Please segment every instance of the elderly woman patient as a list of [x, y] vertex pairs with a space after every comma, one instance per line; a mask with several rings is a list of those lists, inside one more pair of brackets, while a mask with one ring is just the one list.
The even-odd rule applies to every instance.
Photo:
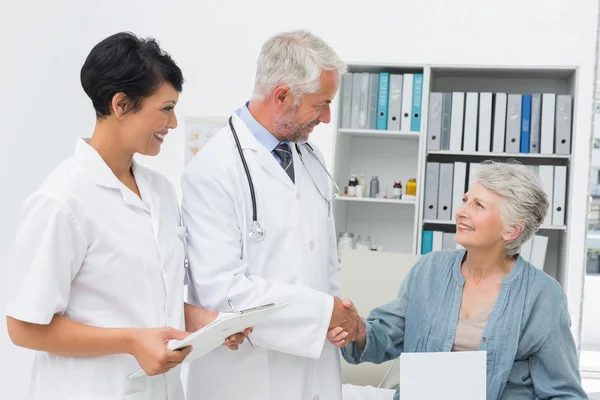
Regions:
[[487, 351], [487, 399], [588, 399], [581, 386], [576, 349], [571, 332], [566, 297], [557, 282], [519, 256], [520, 248], [537, 230], [545, 217], [549, 204], [538, 178], [524, 166], [516, 163], [499, 163], [486, 161], [480, 165], [476, 181], [464, 196], [462, 205], [456, 213], [456, 239], [465, 249], [430, 253], [421, 257], [402, 284], [395, 300], [374, 310], [360, 325], [354, 343], [347, 344], [346, 333], [335, 327], [327, 334], [330, 341], [342, 348], [343, 357], [350, 363], [372, 362], [379, 363], [397, 358], [403, 352]]

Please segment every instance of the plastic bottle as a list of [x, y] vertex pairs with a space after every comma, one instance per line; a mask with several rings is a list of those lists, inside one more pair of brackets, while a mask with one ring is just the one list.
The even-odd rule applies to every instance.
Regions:
[[377, 194], [379, 193], [379, 184], [378, 177], [376, 176], [372, 176], [372, 180], [370, 182], [370, 188], [369, 197], [373, 198], [377, 198]]

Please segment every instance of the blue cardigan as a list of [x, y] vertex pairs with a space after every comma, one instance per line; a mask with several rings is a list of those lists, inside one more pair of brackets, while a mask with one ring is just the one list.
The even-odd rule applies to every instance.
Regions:
[[[503, 279], [500, 292], [482, 335], [479, 349], [487, 351], [487, 400], [554, 399], [588, 399], [581, 385], [576, 348], [570, 329], [570, 321], [565, 294], [559, 284], [547, 274], [531, 265], [519, 256], [511, 272]], [[465, 254], [465, 249], [429, 253], [420, 258], [401, 285], [397, 299], [373, 310], [366, 319], [367, 343], [362, 353], [354, 343], [342, 349], [343, 356], [350, 363], [370, 362], [379, 363], [395, 359], [403, 352], [450, 352], [453, 345], [465, 280], [461, 273], [461, 262]], [[400, 398], [397, 391], [394, 400]]]

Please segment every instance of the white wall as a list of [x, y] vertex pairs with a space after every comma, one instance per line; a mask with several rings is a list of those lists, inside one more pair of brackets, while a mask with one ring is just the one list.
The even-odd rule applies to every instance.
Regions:
[[[10, 270], [7, 262], [21, 201], [59, 161], [71, 153], [77, 136], [90, 134], [93, 124], [93, 112], [78, 83], [78, 71], [87, 53], [98, 40], [119, 30], [130, 30], [138, 34], [156, 36], [184, 70], [187, 81], [177, 111], [181, 120], [186, 116], [226, 116], [248, 99], [252, 88], [256, 57], [264, 40], [277, 31], [299, 28], [312, 30], [330, 43], [345, 60], [406, 63], [526, 65], [577, 65], [581, 67], [577, 135], [574, 142], [576, 187], [587, 188], [591, 124], [591, 106], [598, 7], [598, 0], [565, 1], [561, 0], [504, 0], [489, 4], [476, 0], [425, 0], [414, 2], [392, 0], [369, 3], [357, 0], [343, 0], [288, 2], [272, 0], [204, 2], [191, 1], [105, 0], [101, 2], [57, 1], [49, 3], [39, 0], [35, 4], [12, 1], [3, 7], [3, 23], [0, 27], [3, 53], [0, 74], [3, 80], [0, 108], [3, 125], [3, 141], [0, 147], [0, 184], [4, 189], [0, 198], [0, 262], [4, 271]], [[3, 321], [0, 325], [0, 353], [5, 361], [0, 369], [0, 398], [21, 399], [27, 385], [30, 358], [7, 342]], [[174, 181], [177, 187], [183, 164], [183, 129], [179, 129], [167, 139], [160, 157], [147, 161]], [[582, 230], [571, 233], [578, 243], [584, 243], [587, 194], [580, 191], [572, 201], [571, 217], [582, 225]], [[332, 156], [333, 128], [322, 125], [312, 135], [320, 145], [329, 164]], [[0, 308], [4, 307], [9, 280], [0, 277]], [[575, 246], [570, 257], [583, 266], [585, 253]]]

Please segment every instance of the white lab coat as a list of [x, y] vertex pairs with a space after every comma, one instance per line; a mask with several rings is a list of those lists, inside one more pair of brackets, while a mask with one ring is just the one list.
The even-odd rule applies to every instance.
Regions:
[[[221, 347], [201, 359], [191, 363], [186, 396], [188, 400], [305, 400], [310, 399], [341, 400], [340, 352], [325, 339], [333, 308], [333, 296], [339, 293], [339, 277], [333, 216], [307, 174], [293, 145], [295, 186], [273, 156], [253, 135], [235, 114], [234, 122], [255, 187], [259, 221], [266, 233], [263, 242], [255, 242], [247, 237], [252, 224], [251, 199], [247, 180], [230, 128], [226, 127], [207, 143], [189, 164], [182, 179], [183, 196], [182, 211], [188, 234], [190, 300], [207, 309], [229, 312], [228, 298], [239, 309], [276, 301], [289, 303], [288, 307], [256, 326], [251, 336], [255, 349], [245, 342], [237, 352]], [[301, 146], [305, 163], [320, 189], [328, 198], [332, 194], [326, 173], [306, 147]]]
[[[98, 153], [80, 138], [73, 156], [63, 162], [25, 202], [16, 238], [12, 267], [20, 277], [9, 300], [7, 315], [22, 321], [39, 324], [48, 324], [56, 314], [87, 325], [109, 328], [145, 328], [171, 326], [177, 329], [184, 329], [183, 311], [184, 257], [183, 239], [186, 230], [181, 226], [177, 197], [173, 185], [161, 175], [134, 163], [133, 170], [143, 201], [117, 179]], [[36, 351], [30, 387], [30, 398], [59, 400], [166, 400], [183, 400], [183, 389], [180, 378], [180, 366], [166, 374], [129, 380], [127, 376], [141, 367], [133, 356], [123, 355], [83, 358], [64, 357]]]

